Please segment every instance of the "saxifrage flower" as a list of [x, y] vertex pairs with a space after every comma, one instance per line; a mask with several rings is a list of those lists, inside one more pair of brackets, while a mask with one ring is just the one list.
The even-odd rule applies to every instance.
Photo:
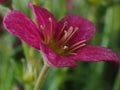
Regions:
[[119, 60], [116, 54], [109, 49], [99, 46], [91, 46], [87, 45], [88, 42], [92, 37], [95, 33], [95, 28], [94, 24], [90, 21], [78, 15], [69, 15], [65, 17], [60, 21], [57, 22], [57, 21], [53, 15], [50, 12], [43, 8], [38, 6], [36, 6], [31, 3], [29, 3], [29, 7], [33, 10], [37, 23], [35, 23], [31, 20], [23, 13], [17, 10], [14, 10], [8, 13], [4, 18], [4, 25], [7, 30], [12, 34], [23, 40], [28, 44], [33, 47], [41, 51], [45, 60], [46, 60], [49, 65], [57, 67], [65, 67], [74, 66], [78, 65], [76, 63], [77, 59], [79, 61], [96, 62], [103, 61], [113, 61], [119, 63]]

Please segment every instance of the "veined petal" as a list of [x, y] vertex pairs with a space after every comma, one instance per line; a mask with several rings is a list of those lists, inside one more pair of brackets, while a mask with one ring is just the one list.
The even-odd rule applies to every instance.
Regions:
[[40, 49], [40, 36], [39, 32], [40, 33], [35, 25], [32, 21], [32, 20], [29, 19], [26, 15], [19, 11], [15, 10], [10, 12], [4, 17], [3, 23], [4, 21], [4, 25], [5, 27], [8, 31], [9, 32], [14, 35], [23, 40], [28, 44], [32, 46], [37, 49]]
[[[32, 8], [33, 11], [35, 16], [38, 23], [38, 25], [41, 29], [41, 25], [42, 25], [46, 33], [49, 33], [47, 34], [51, 33], [51, 29], [54, 30], [55, 30], [55, 29], [57, 25], [57, 21], [53, 15], [46, 9], [38, 6], [36, 6], [31, 3], [27, 4], [31, 7], [29, 8]], [[53, 33], [54, 35], [54, 32]]]
[[66, 23], [67, 23], [65, 28], [63, 29], [66, 30], [70, 30], [68, 29], [72, 26], [74, 29], [74, 31], [77, 26], [78, 30], [76, 32], [71, 38], [69, 42], [70, 46], [72, 44], [74, 44], [80, 41], [85, 40], [87, 41], [91, 39], [94, 34], [96, 29], [95, 28], [94, 24], [90, 21], [78, 15], [69, 15], [65, 17], [58, 23], [58, 30], [57, 28], [58, 32], [55, 34], [57, 35], [63, 27], [66, 21]]
[[73, 67], [77, 65], [75, 61], [74, 61], [68, 56], [62, 56], [58, 54], [57, 54], [50, 48], [44, 44], [41, 44], [41, 48], [39, 49], [41, 49], [41, 53], [42, 53], [45, 61], [46, 59], [50, 66], [51, 65], [52, 66], [61, 68], [62, 67], [69, 67], [69, 66]]
[[120, 62], [116, 54], [112, 51], [111, 50], [104, 47], [98, 46], [88, 46], [81, 48], [77, 53], [77, 55], [73, 58], [80, 61], [94, 62], [105, 61], [111, 61], [115, 62], [120, 63]]

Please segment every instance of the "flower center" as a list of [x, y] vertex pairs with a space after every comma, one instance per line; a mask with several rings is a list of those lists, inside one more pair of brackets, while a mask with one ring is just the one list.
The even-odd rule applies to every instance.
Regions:
[[53, 44], [59, 48], [59, 50], [58, 50], [60, 54], [64, 55], [75, 54], [73, 55], [77, 54], [75, 52], [80, 48], [86, 45], [86, 40], [82, 40], [78, 42], [71, 45], [69, 45], [69, 42], [72, 37], [79, 29], [80, 28], [76, 27], [75, 28], [72, 26], [69, 27], [68, 30], [65, 30], [65, 28], [68, 24], [68, 22], [64, 22], [64, 24], [62, 28], [58, 34], [58, 36], [56, 38], [55, 44]]
[[44, 39], [44, 43], [48, 45], [49, 45], [49, 47], [53, 49], [56, 53], [63, 55], [68, 55], [72, 54], [76, 55], [76, 54], [75, 52], [80, 48], [86, 45], [86, 40], [82, 40], [78, 42], [71, 45], [69, 45], [69, 42], [70, 40], [73, 36], [79, 29], [80, 28], [71, 26], [67, 29], [69, 30], [65, 30], [65, 28], [68, 24], [68, 22], [64, 22], [63, 26], [57, 36], [54, 38], [52, 22], [52, 18], [48, 18], [48, 19], [50, 23], [50, 28], [49, 33], [45, 33], [47, 32], [43, 29], [45, 28], [42, 24], [40, 27], [42, 30], [43, 35]]

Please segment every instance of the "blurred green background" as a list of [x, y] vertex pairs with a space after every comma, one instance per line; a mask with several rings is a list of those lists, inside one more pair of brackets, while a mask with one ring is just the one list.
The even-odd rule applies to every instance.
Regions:
[[[63, 17], [68, 14], [78, 14], [92, 21], [96, 26], [97, 30], [96, 34], [92, 40], [91, 40], [90, 44], [95, 45], [99, 45], [107, 47], [111, 49], [115, 52], [116, 52], [119, 57], [120, 55], [120, 0], [6, 0], [8, 1], [4, 3], [0, 3], [0, 90], [32, 90], [34, 83], [41, 68], [43, 63], [41, 54], [39, 52], [28, 46], [23, 42], [22, 42], [17, 38], [8, 33], [4, 28], [2, 22], [3, 17], [7, 14], [6, 13], [10, 11], [10, 9], [17, 9], [23, 12], [33, 19], [34, 20], [33, 14], [30, 8], [28, 8], [27, 3], [33, 1], [39, 1], [37, 4], [41, 6], [46, 8], [53, 13], [58, 20], [59, 20]], [[60, 69], [56, 68], [51, 68], [49, 71], [43, 86], [42, 90], [120, 90], [120, 69], [118, 65], [114, 63], [102, 62], [96, 63], [78, 62], [78, 66], [74, 68], [64, 68]]]

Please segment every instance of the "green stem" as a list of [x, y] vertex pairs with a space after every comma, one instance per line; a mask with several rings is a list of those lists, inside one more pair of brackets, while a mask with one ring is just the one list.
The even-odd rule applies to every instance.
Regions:
[[38, 6], [40, 6], [40, 1], [38, 0], [33, 0], [33, 3]]
[[40, 90], [43, 82], [45, 78], [47, 72], [49, 68], [50, 67], [46, 64], [45, 64], [42, 69], [35, 84], [34, 90]]
[[22, 44], [24, 52], [25, 57], [28, 61], [29, 57], [29, 46], [23, 41], [22, 40]]
[[31, 86], [27, 84], [26, 86], [25, 84], [25, 90], [32, 90], [32, 86]]
[[120, 68], [119, 71], [114, 84], [113, 90], [120, 90]]

